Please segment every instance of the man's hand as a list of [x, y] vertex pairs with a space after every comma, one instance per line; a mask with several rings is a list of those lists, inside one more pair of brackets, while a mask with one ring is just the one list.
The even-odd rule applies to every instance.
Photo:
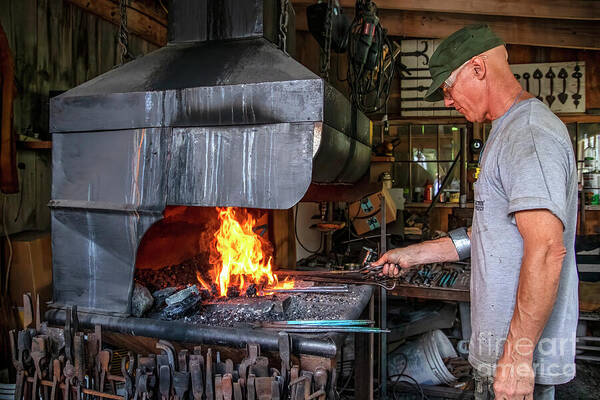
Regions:
[[378, 260], [371, 265], [375, 266], [379, 266], [383, 265], [383, 269], [382, 273], [391, 277], [396, 277], [400, 275], [400, 268], [408, 268], [416, 264], [411, 258], [411, 247], [407, 247], [405, 248], [398, 248], [391, 250], [387, 252]]
[[505, 353], [498, 362], [494, 382], [494, 389], [495, 399], [500, 400], [532, 400], [533, 396], [535, 380], [534, 371], [532, 367], [532, 357], [517, 355], [509, 351], [505, 345]]

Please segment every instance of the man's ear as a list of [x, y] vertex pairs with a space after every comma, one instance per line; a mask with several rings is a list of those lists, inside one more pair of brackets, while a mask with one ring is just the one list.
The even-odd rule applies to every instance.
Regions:
[[484, 78], [486, 74], [486, 65], [483, 58], [478, 56], [473, 58], [471, 62], [473, 63], [473, 73], [476, 78], [480, 80], [484, 79]]

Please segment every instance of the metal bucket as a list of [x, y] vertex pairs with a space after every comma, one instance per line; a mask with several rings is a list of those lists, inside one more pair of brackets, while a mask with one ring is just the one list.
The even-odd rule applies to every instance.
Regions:
[[456, 380], [455, 376], [451, 374], [444, 364], [443, 359], [450, 357], [457, 357], [457, 354], [451, 343], [442, 331], [436, 330], [421, 335], [417, 340], [407, 343], [397, 350], [393, 356], [388, 360], [388, 370], [390, 377], [402, 373], [399, 381], [414, 382], [404, 375], [411, 376], [418, 384], [431, 385], [437, 385], [445, 383], [450, 383]]

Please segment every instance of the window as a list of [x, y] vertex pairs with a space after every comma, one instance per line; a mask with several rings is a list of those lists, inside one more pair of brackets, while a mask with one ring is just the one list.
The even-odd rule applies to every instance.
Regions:
[[[422, 201], [422, 193], [414, 188], [424, 187], [428, 181], [433, 185], [434, 196], [437, 193], [454, 160], [460, 154], [461, 138], [461, 129], [465, 129], [466, 125], [409, 124], [404, 125], [390, 125], [389, 130], [389, 136], [384, 137], [384, 140], [393, 142], [394, 148], [393, 155], [395, 159], [393, 171], [394, 187], [409, 189], [407, 201]], [[448, 193], [460, 191], [460, 171], [458, 163], [451, 175], [444, 191]]]

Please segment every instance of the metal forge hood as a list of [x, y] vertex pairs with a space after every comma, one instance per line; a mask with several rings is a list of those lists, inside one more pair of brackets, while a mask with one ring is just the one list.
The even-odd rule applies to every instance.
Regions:
[[[74, 133], [129, 130], [132, 139], [143, 129], [165, 141], [167, 156], [157, 168], [168, 172], [166, 203], [207, 206], [237, 206], [263, 208], [289, 208], [301, 199], [312, 181], [322, 183], [353, 183], [367, 171], [370, 155], [369, 122], [363, 114], [352, 109], [348, 100], [335, 89], [274, 45], [279, 19], [278, 2], [265, 0], [177, 0], [172, 3], [169, 25], [170, 41], [167, 46], [89, 81], [54, 99], [51, 105], [51, 129], [55, 136], [55, 177], [68, 178], [55, 180], [54, 200], [69, 200], [63, 194], [67, 187], [81, 181], [72, 175], [78, 160], [61, 144], [80, 140], [69, 136]], [[85, 164], [93, 165], [97, 173], [104, 173], [97, 157], [85, 157]], [[130, 148], [111, 148], [129, 159], [136, 155]], [[293, 25], [288, 30], [288, 47], [293, 47]], [[92, 188], [92, 195], [104, 196]], [[123, 197], [119, 203], [132, 201]]]

